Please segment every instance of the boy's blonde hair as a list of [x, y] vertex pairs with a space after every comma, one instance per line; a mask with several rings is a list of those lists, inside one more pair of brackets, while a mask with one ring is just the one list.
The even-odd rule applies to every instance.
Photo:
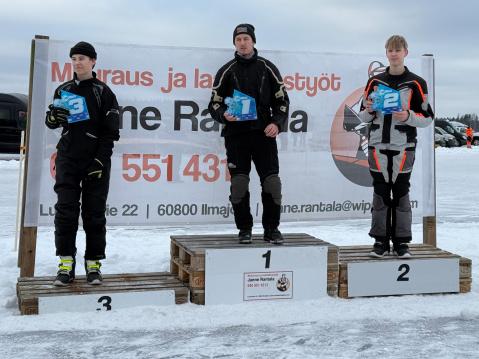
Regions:
[[408, 49], [408, 45], [406, 40], [403, 36], [399, 35], [392, 35], [386, 42], [385, 46], [386, 50], [390, 48], [396, 49], [400, 49], [403, 48], [407, 50]]

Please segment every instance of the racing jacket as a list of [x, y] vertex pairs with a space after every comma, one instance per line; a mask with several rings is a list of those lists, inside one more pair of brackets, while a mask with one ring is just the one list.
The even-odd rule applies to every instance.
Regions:
[[[57, 145], [57, 148], [60, 154], [74, 159], [82, 159], [91, 160], [97, 157], [103, 164], [111, 158], [114, 142], [119, 140], [119, 109], [116, 97], [109, 87], [104, 83], [96, 78], [95, 72], [93, 72], [93, 77], [87, 80], [79, 81], [75, 75], [73, 79], [62, 84], [55, 90], [54, 99], [60, 99], [62, 90], [84, 97], [89, 115], [89, 119], [82, 121], [71, 123], [63, 127], [61, 137]], [[46, 123], [49, 128], [55, 128], [60, 126], [51, 126], [47, 121]]]
[[[416, 146], [417, 127], [427, 127], [432, 123], [434, 116], [433, 111], [428, 101], [427, 83], [419, 76], [411, 72], [405, 66], [405, 71], [399, 75], [390, 75], [388, 66], [386, 71], [369, 79], [366, 86], [359, 116], [362, 121], [370, 124], [369, 129], [369, 146], [379, 149], [401, 150]], [[401, 104], [403, 109], [408, 111], [409, 115], [408, 119], [404, 122], [392, 119], [392, 114], [388, 114], [384, 115], [381, 111], [377, 111], [370, 113], [365, 110], [366, 100], [378, 84], [382, 84], [399, 91]]]
[[[287, 124], [289, 107], [289, 99], [281, 76], [274, 64], [258, 55], [255, 48], [252, 58], [246, 59], [235, 52], [235, 58], [222, 66], [216, 75], [213, 86], [211, 98], [208, 108], [214, 120], [224, 125], [221, 135], [226, 136], [257, 130], [263, 131], [270, 123], [274, 123], [278, 126], [279, 132], [285, 132]], [[224, 99], [232, 96], [235, 89], [256, 99], [257, 120], [251, 121], [239, 121], [229, 122], [224, 118], [224, 114], [227, 109]]]

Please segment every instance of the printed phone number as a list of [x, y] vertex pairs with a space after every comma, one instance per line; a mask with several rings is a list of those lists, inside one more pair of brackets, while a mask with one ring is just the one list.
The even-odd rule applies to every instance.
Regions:
[[203, 155], [195, 154], [192, 155], [184, 162], [181, 155], [175, 156], [171, 154], [164, 155], [156, 154], [140, 154], [122, 154], [122, 175], [123, 179], [129, 182], [135, 182], [139, 181], [154, 182], [160, 181], [171, 182], [190, 179], [194, 182], [202, 181], [211, 183], [219, 180], [230, 181], [230, 174], [227, 165], [227, 159], [221, 158], [215, 154], [207, 154]]

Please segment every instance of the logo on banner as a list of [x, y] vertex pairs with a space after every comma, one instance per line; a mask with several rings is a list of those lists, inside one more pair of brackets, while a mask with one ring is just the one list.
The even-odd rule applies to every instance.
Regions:
[[[357, 89], [347, 96], [338, 109], [334, 118], [331, 130], [331, 152], [335, 163], [339, 171], [350, 181], [361, 186], [368, 187], [372, 187], [372, 180], [369, 172], [368, 157], [368, 125], [364, 123], [360, 120], [358, 115], [363, 98], [364, 88], [362, 87]], [[368, 76], [371, 77], [376, 75], [385, 71], [387, 67], [378, 61], [373, 61], [368, 68]]]

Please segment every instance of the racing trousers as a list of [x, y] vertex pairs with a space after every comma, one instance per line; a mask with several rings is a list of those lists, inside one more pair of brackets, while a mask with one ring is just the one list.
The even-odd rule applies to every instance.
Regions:
[[80, 198], [81, 200], [81, 213], [86, 240], [85, 260], [99, 260], [105, 258], [106, 236], [106, 219], [105, 215], [106, 203], [108, 193], [111, 162], [103, 163], [104, 167], [102, 178], [85, 181], [86, 171], [92, 160], [84, 159], [74, 159], [64, 156], [59, 152], [55, 160], [56, 180], [54, 187], [57, 197], [57, 202], [55, 206], [55, 243], [57, 256], [76, 256], [76, 236], [80, 211]]
[[369, 150], [368, 160], [371, 174], [373, 179], [373, 185], [374, 189], [372, 211], [372, 221], [369, 235], [379, 241], [389, 244], [390, 239], [396, 245], [400, 243], [407, 243], [411, 241], [412, 237], [411, 231], [412, 217], [411, 206], [409, 197], [410, 179], [415, 157], [415, 148], [411, 147], [400, 150], [377, 149], [371, 146]]
[[253, 219], [250, 209], [249, 175], [251, 170], [251, 161], [253, 162], [259, 177], [262, 188], [261, 196], [263, 205], [262, 224], [264, 229], [275, 229], [280, 225], [281, 202], [281, 182], [279, 176], [279, 167], [277, 143], [275, 138], [266, 137], [262, 131], [253, 131], [225, 137], [225, 143], [228, 167], [231, 176], [230, 199], [234, 213], [235, 222], [238, 229], [251, 229], [253, 225]]

